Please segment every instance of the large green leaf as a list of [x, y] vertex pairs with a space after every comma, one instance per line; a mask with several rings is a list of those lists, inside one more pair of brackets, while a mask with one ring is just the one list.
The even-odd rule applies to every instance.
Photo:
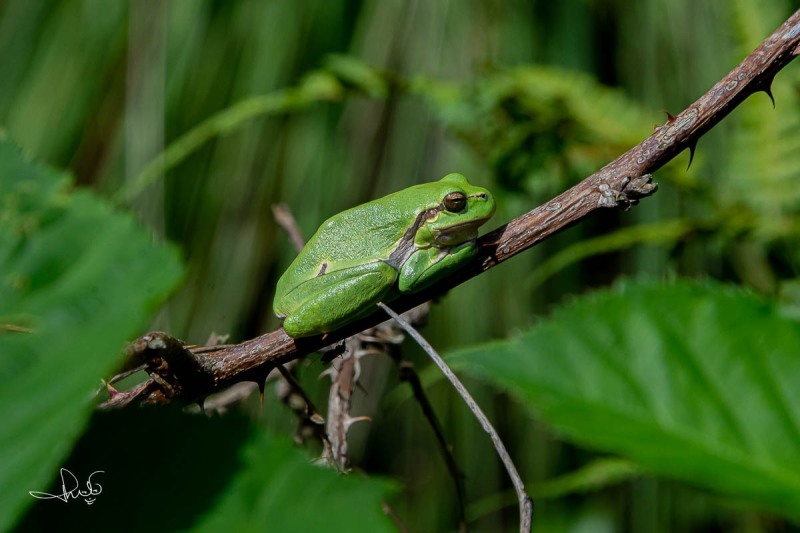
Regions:
[[174, 250], [152, 243], [148, 233], [137, 227], [132, 217], [115, 212], [110, 206], [86, 191], [71, 189], [68, 175], [26, 161], [12, 143], [0, 136], [0, 383], [0, 530], [6, 529], [25, 506], [33, 502], [28, 490], [41, 490], [48, 484], [83, 427], [91, 408], [92, 394], [120, 356], [124, 341], [134, 336], [143, 323], [180, 277], [180, 263]]
[[[395, 485], [383, 479], [369, 478], [357, 474], [343, 475], [331, 469], [314, 465], [309, 455], [292, 444], [289, 436], [276, 434], [265, 428], [263, 416], [257, 423], [240, 412], [233, 411], [221, 417], [189, 415], [175, 405], [157, 409], [130, 409], [108, 413], [96, 413], [63, 466], [83, 481], [92, 471], [103, 470], [93, 479], [102, 485], [102, 491], [90, 507], [79, 499], [66, 505], [48, 500], [38, 500], [18, 525], [19, 531], [56, 531], [68, 523], [71, 530], [95, 530], [98, 524], [114, 524], [114, 531], [258, 531], [262, 532], [317, 531], [383, 531], [391, 529], [391, 521], [381, 510], [382, 502]], [[57, 492], [61, 485], [55, 480], [54, 484], [40, 488], [47, 492]], [[279, 405], [271, 405], [267, 409], [281, 410]], [[148, 512], [125, 512], [132, 509]]]
[[394, 484], [385, 480], [364, 478], [355, 474], [345, 476], [330, 469], [312, 465], [308, 457], [287, 440], [262, 432], [242, 449], [243, 466], [236, 477], [227, 487], [218, 504], [207, 512], [194, 531], [275, 531], [286, 532], [331, 531], [366, 532], [395, 531], [392, 522], [382, 509], [382, 501], [393, 490]]
[[713, 284], [680, 283], [672, 284], [632, 283], [576, 301], [516, 339], [461, 351], [448, 359], [455, 365], [507, 389], [554, 426], [578, 442], [628, 456], [654, 472], [702, 486], [739, 499], [745, 499], [800, 521], [800, 325], [783, 317], [775, 306], [742, 291]]

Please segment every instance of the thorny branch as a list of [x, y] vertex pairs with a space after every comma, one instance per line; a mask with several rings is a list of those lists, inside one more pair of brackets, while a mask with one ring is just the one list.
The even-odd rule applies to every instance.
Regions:
[[333, 461], [341, 470], [345, 470], [349, 467], [348, 462], [348, 445], [347, 434], [352, 424], [370, 419], [366, 417], [351, 417], [350, 412], [352, 404], [352, 397], [361, 372], [361, 364], [360, 360], [363, 354], [360, 349], [360, 340], [355, 336], [346, 340], [345, 351], [342, 356], [331, 364], [325, 372], [331, 379], [331, 385], [328, 398], [328, 419], [326, 428], [331, 444], [331, 453]]
[[[751, 94], [761, 91], [769, 93], [774, 76], [800, 53], [800, 10], [798, 10], [751, 54], [692, 105], [660, 127], [649, 137], [604, 167], [555, 198], [478, 239], [478, 253], [474, 260], [457, 274], [439, 282], [421, 292], [404, 296], [393, 301], [391, 306], [400, 313], [433, 298], [500, 263], [599, 210], [626, 204], [622, 192], [626, 181], [656, 171], [687, 148], [693, 149], [700, 137], [718, 123]], [[377, 311], [373, 315], [323, 336], [293, 339], [280, 329], [247, 341], [209, 353], [200, 353], [177, 344], [166, 334], [151, 333], [135, 342], [132, 355], [146, 362], [150, 379], [137, 387], [123, 392], [111, 391], [111, 398], [99, 406], [108, 409], [136, 403], [159, 404], [178, 400], [192, 402], [241, 381], [262, 382], [273, 368], [351, 336], [384, 320], [383, 311]]]

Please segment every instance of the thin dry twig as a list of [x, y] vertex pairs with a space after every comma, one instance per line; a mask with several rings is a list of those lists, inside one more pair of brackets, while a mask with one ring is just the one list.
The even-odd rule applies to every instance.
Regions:
[[290, 240], [295, 250], [299, 252], [304, 246], [305, 242], [301, 232], [291, 211], [286, 204], [281, 203], [272, 205], [273, 216], [278, 224], [283, 228]]
[[533, 502], [526, 492], [522, 479], [517, 470], [500, 437], [485, 414], [462, 383], [441, 357], [425, 339], [409, 324], [390, 308], [380, 301], [377, 305], [396, 321], [418, 344], [429, 356], [450, 382], [478, 420], [483, 429], [490, 437], [500, 458], [504, 465], [511, 479], [519, 500], [520, 516], [520, 533], [527, 533], [531, 531], [533, 507]]
[[435, 435], [440, 453], [444, 461], [449, 474], [455, 485], [459, 516], [459, 531], [466, 531], [466, 492], [464, 482], [464, 476], [459, 467], [444, 435], [444, 431], [432, 406], [425, 392], [424, 388], [412, 362], [406, 358], [397, 350], [390, 350], [389, 354], [394, 360], [398, 368], [400, 380], [408, 383], [412, 390], [415, 399], [421, 409], [424, 416]]
[[369, 417], [354, 417], [350, 415], [352, 404], [352, 399], [360, 374], [360, 359], [363, 355], [359, 349], [360, 342], [355, 336], [350, 338], [345, 342], [346, 348], [341, 358], [333, 362], [323, 374], [331, 377], [331, 384], [328, 400], [328, 416], [326, 429], [331, 445], [331, 451], [333, 460], [340, 469], [345, 471], [349, 468], [348, 457], [348, 444], [347, 435], [350, 427], [356, 422], [369, 420]]
[[[331, 444], [325, 430], [325, 420], [311, 399], [290, 370], [287, 365], [279, 365], [277, 368], [284, 380], [286, 392], [280, 395], [285, 404], [297, 415], [300, 425], [297, 432], [296, 438], [299, 444], [313, 435], [322, 443], [323, 448], [320, 460], [325, 463], [332, 463]], [[297, 396], [303, 403], [296, 402], [292, 399]]]
[[[761, 91], [769, 93], [774, 76], [800, 53], [800, 10], [798, 10], [751, 54], [696, 102], [659, 128], [647, 139], [562, 194], [479, 239], [476, 257], [461, 270], [422, 291], [397, 298], [391, 303], [396, 310], [404, 311], [444, 293], [461, 283], [495, 266], [599, 210], [622, 205], [620, 195], [629, 180], [653, 172], [671, 160], [686, 148], [693, 148], [701, 136], [718, 123], [751, 94]], [[342, 340], [383, 321], [385, 316], [381, 310], [372, 315], [323, 336], [292, 339], [281, 329], [207, 355], [195, 354], [197, 382], [189, 386], [166, 391], [158, 385], [118, 393], [101, 405], [103, 410], [133, 403], [166, 403], [175, 399], [192, 400], [191, 395], [207, 395], [241, 381], [263, 379], [272, 368]], [[150, 384], [159, 380], [151, 374]]]
[[202, 407], [198, 404], [190, 407], [187, 411], [196, 413], [203, 412], [207, 415], [220, 415], [225, 413], [230, 409], [248, 400], [254, 392], [258, 390], [257, 384], [251, 382], [240, 382], [216, 394], [204, 399], [202, 403]]
[[0, 324], [0, 331], [4, 331], [12, 333], [32, 333], [34, 329], [23, 326], [15, 324], [8, 323]]

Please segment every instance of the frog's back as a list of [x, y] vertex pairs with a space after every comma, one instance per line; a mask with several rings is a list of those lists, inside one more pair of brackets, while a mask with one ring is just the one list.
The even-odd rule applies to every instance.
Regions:
[[327, 269], [335, 270], [372, 260], [387, 259], [419, 212], [427, 207], [420, 204], [415, 195], [401, 194], [406, 190], [355, 207], [337, 214], [325, 221], [309, 241], [297, 258], [293, 266], [310, 277], [316, 276], [323, 264], [327, 264]]

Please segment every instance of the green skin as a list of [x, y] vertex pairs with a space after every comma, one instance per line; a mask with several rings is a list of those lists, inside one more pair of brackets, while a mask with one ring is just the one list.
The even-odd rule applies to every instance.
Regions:
[[421, 290], [455, 270], [474, 256], [478, 228], [492, 216], [495, 210], [495, 201], [486, 189], [473, 186], [460, 174], [450, 174], [438, 181], [414, 186], [342, 212], [328, 219], [322, 225], [278, 281], [274, 303], [275, 314], [284, 319], [284, 328], [287, 334], [296, 338], [326, 333], [370, 314], [379, 301], [388, 302], [402, 294]]

